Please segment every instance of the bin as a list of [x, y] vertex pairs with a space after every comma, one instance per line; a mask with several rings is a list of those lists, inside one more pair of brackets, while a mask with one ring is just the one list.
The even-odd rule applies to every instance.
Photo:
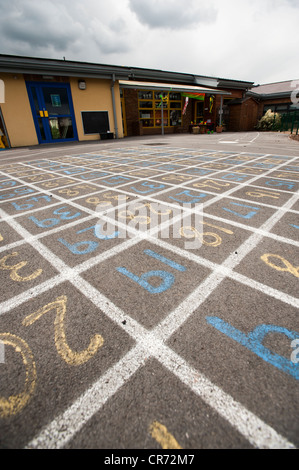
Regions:
[[113, 132], [107, 132], [105, 133], [100, 133], [100, 139], [102, 140], [113, 139], [114, 135]]

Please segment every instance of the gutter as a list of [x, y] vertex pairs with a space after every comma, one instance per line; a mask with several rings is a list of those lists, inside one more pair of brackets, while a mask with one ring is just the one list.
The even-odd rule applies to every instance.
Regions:
[[107, 79], [113, 74], [119, 79], [128, 77], [129, 73], [129, 69], [127, 67], [96, 64], [63, 60], [51, 59], [44, 59], [15, 56], [9, 56], [0, 54], [0, 68], [1, 72], [14, 73], [33, 74], [57, 76], [62, 76], [79, 77]]
[[256, 93], [252, 91], [248, 91], [247, 94], [249, 96], [256, 97], [254, 98], [259, 98], [260, 100], [264, 100], [284, 98], [290, 98], [291, 100], [291, 92], [285, 92], [266, 94]]
[[249, 89], [253, 87], [254, 82], [249, 82], [220, 78], [154, 69], [150, 69], [126, 66], [110, 65], [86, 62], [79, 62], [71, 60], [52, 59], [46, 58], [31, 57], [0, 54], [0, 68], [1, 72], [30, 74], [34, 74], [60, 76], [68, 76], [82, 78], [82, 76], [89, 78], [109, 79], [113, 73], [115, 76], [116, 80], [127, 80], [131, 79], [138, 80], [170, 81], [176, 83], [187, 84], [195, 86], [201, 85], [205, 87], [218, 88]]

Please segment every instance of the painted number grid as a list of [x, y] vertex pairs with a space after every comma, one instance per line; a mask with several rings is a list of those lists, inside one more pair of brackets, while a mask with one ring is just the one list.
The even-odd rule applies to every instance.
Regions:
[[[224, 152], [143, 145], [139, 147], [106, 149], [98, 152], [0, 165], [0, 273], [1, 277], [0, 334], [0, 447], [53, 448], [221, 448], [295, 448], [299, 446], [298, 431], [299, 330], [298, 325], [299, 239], [299, 158], [276, 155]], [[202, 203], [203, 218], [201, 231], [194, 223], [194, 208]], [[105, 228], [117, 213], [115, 230], [107, 235]], [[132, 203], [139, 204], [147, 214], [132, 210]], [[186, 219], [182, 227], [172, 222]], [[191, 242], [199, 242], [195, 248], [187, 249]], [[154, 219], [154, 230], [146, 231]], [[162, 236], [166, 227], [170, 236]]]

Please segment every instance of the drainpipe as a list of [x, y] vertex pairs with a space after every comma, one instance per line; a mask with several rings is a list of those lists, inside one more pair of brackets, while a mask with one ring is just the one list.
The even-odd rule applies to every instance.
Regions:
[[161, 119], [162, 135], [164, 135], [164, 109], [163, 96], [161, 91], [161, 94]]
[[115, 81], [115, 74], [113, 74], [112, 77], [111, 93], [112, 95], [113, 111], [115, 127], [115, 135], [118, 140], [118, 130], [117, 117], [116, 113], [115, 96], [115, 91], [114, 87]]

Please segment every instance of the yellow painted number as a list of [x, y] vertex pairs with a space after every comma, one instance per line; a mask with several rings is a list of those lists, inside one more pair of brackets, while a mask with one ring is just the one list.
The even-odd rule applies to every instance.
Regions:
[[73, 189], [67, 188], [65, 188], [58, 191], [58, 192], [62, 194], [66, 194], [68, 196], [73, 197], [71, 196], [76, 196], [80, 194], [80, 189], [93, 189], [93, 187], [92, 186], [84, 185], [77, 185], [72, 188]]
[[67, 343], [64, 326], [64, 321], [66, 312], [67, 300], [67, 296], [59, 296], [55, 301], [48, 304], [37, 311], [26, 317], [23, 321], [23, 326], [30, 326], [44, 315], [52, 310], [56, 310], [56, 315], [54, 323], [55, 329], [55, 343], [58, 353], [67, 364], [76, 366], [84, 364], [96, 354], [98, 350], [103, 344], [104, 341], [101, 335], [96, 334], [91, 340], [89, 346], [84, 351], [78, 352], [74, 352]]
[[21, 354], [22, 360], [25, 367], [25, 383], [24, 390], [19, 394], [8, 397], [9, 398], [0, 397], [0, 417], [5, 418], [16, 414], [21, 411], [33, 395], [36, 384], [36, 368], [32, 353], [29, 347], [25, 341], [18, 337], [9, 333], [0, 333], [0, 341], [6, 345], [12, 346], [15, 350], [15, 352]]
[[253, 191], [251, 192], [247, 192], [246, 195], [250, 195], [249, 196], [258, 198], [267, 197], [275, 199], [279, 199], [280, 195], [280, 194], [276, 192], [271, 193], [269, 192], [257, 191]]
[[[187, 227], [181, 227], [180, 231], [180, 235], [186, 238], [199, 238], [204, 245], [214, 247], [220, 246], [222, 242], [222, 238], [217, 234], [213, 232], [206, 232], [200, 233], [198, 230], [191, 226]], [[216, 225], [210, 224], [204, 221], [203, 224], [219, 230], [230, 235], [234, 235], [232, 231]], [[211, 240], [212, 237], [212, 242]]]
[[216, 190], [220, 190], [222, 186], [223, 187], [227, 187], [231, 186], [230, 183], [223, 183], [212, 180], [205, 180], [205, 181], [193, 184], [192, 186], [197, 188], [208, 187]]
[[[135, 216], [132, 211], [127, 210], [119, 212], [119, 217], [124, 218], [130, 220], [138, 220], [140, 224], [147, 225], [151, 223], [151, 218], [147, 216], [143, 215]], [[169, 215], [172, 213], [172, 209], [168, 209], [164, 212], [160, 211], [158, 211], [153, 207], [151, 203], [146, 203], [141, 205], [137, 204], [136, 206], [136, 210], [139, 210], [143, 208], [143, 207], [147, 207], [152, 213], [162, 216]]]
[[177, 449], [182, 449], [182, 448], [178, 443], [174, 437], [170, 434], [166, 427], [157, 421], [154, 421], [150, 426], [149, 431], [152, 437], [160, 444], [163, 449], [170, 449], [174, 450]]
[[76, 196], [80, 194], [80, 191], [73, 190], [66, 188], [59, 190], [58, 192], [62, 194], [66, 194], [68, 196], [73, 197], [71, 196]]
[[42, 269], [39, 269], [35, 271], [35, 272], [28, 276], [22, 276], [18, 274], [18, 271], [27, 265], [27, 261], [22, 261], [18, 263], [15, 265], [7, 265], [6, 262], [9, 258], [15, 257], [19, 255], [17, 252], [15, 252], [5, 256], [1, 259], [0, 260], [0, 269], [5, 270], [9, 270], [11, 271], [10, 276], [12, 280], [21, 282], [25, 282], [33, 280], [39, 276], [42, 272]]
[[[297, 267], [293, 266], [291, 263], [281, 256], [276, 254], [264, 254], [261, 258], [267, 265], [274, 269], [278, 271], [284, 272], [288, 272], [298, 278], [299, 278], [299, 266]], [[279, 262], [283, 263], [285, 267], [283, 267], [277, 264], [270, 261], [271, 258], [273, 258]]]
[[[98, 197], [90, 197], [86, 199], [86, 202], [90, 204], [103, 207], [107, 206], [111, 206], [111, 202], [109, 201], [102, 200]], [[120, 201], [129, 199], [129, 197], [124, 195], [111, 195], [108, 193], [106, 193], [101, 196], [107, 199], [118, 200]]]
[[191, 177], [180, 175], [170, 175], [162, 178], [162, 180], [169, 181], [187, 181], [193, 178]]

